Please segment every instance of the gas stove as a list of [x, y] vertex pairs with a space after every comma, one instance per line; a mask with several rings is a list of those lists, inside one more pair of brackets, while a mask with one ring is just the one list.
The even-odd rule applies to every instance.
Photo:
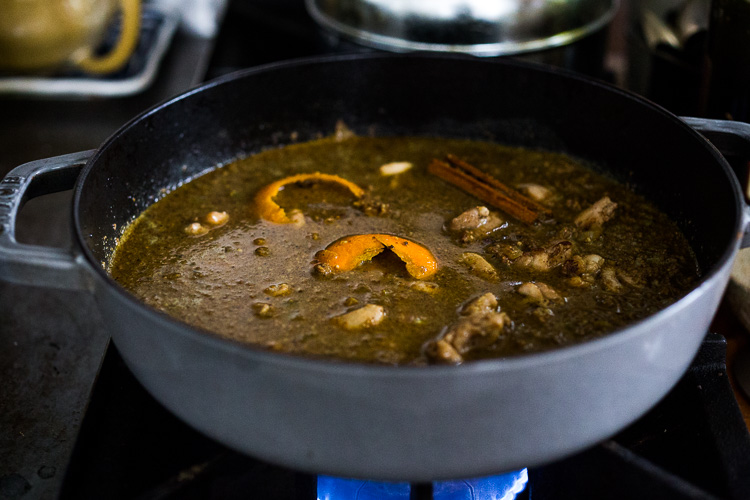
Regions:
[[[193, 430], [162, 407], [138, 383], [123, 362], [88, 296], [0, 284], [0, 375], [6, 386], [0, 393], [0, 451], [0, 498], [113, 498], [132, 499], [215, 498], [333, 499], [343, 492], [355, 491], [359, 498], [478, 498], [488, 478], [470, 478], [451, 488], [444, 483], [410, 484], [340, 481], [265, 463], [227, 448]], [[725, 307], [722, 311], [688, 372], [674, 390], [642, 419], [609, 440], [565, 460], [510, 473], [523, 490], [505, 489], [520, 499], [599, 498], [741, 498], [750, 497], [750, 436], [728, 377], [725, 336], [733, 341], [741, 336], [740, 326]], [[216, 39], [202, 39], [178, 32], [166, 55], [156, 82], [141, 95], [106, 100], [66, 101], [1, 98], [5, 116], [0, 119], [0, 174], [25, 161], [96, 147], [136, 113], [194, 85], [239, 69], [282, 60], [316, 55], [373, 51], [317, 27], [299, 0], [231, 1]], [[576, 45], [551, 52], [523, 56], [533, 61], [555, 64], [621, 85], [626, 30], [616, 23], [609, 32], [603, 31]], [[34, 199], [21, 215], [19, 238], [30, 243], [68, 245], [70, 192]]]

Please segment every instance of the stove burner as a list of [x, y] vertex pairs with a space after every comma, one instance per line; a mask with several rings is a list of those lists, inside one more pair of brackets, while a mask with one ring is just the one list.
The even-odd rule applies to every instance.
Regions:
[[446, 500], [513, 500], [524, 490], [528, 481], [527, 468], [521, 470], [500, 475], [463, 480], [433, 482], [425, 485], [412, 485], [408, 483], [394, 483], [341, 478], [329, 476], [317, 476], [317, 500], [412, 500], [421, 499]]

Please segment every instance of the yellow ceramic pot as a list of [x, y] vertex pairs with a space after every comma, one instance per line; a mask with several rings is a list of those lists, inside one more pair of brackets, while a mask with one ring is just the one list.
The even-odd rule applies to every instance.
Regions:
[[[127, 62], [137, 43], [140, 21], [140, 0], [0, 0], [0, 71], [15, 73], [30, 73], [49, 72], [67, 66], [75, 66], [89, 73], [107, 73], [118, 70]], [[123, 28], [119, 40], [107, 55], [94, 55], [95, 51], [101, 42], [109, 25], [119, 8], [122, 13]]]

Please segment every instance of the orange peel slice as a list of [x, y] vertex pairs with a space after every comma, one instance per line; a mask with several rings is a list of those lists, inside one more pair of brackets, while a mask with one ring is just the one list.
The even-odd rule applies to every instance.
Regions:
[[397, 255], [406, 265], [407, 272], [416, 279], [425, 279], [435, 274], [438, 269], [437, 260], [429, 249], [415, 242], [396, 236], [385, 234], [362, 234], [344, 237], [332, 243], [315, 255], [318, 262], [327, 266], [334, 272], [345, 272], [353, 269], [388, 249]]
[[286, 213], [285, 210], [274, 201], [275, 196], [287, 185], [302, 182], [310, 181], [329, 182], [341, 185], [346, 188], [356, 197], [360, 198], [364, 195], [365, 191], [357, 185], [337, 175], [314, 172], [316, 173], [299, 174], [287, 177], [276, 181], [263, 187], [255, 196], [255, 202], [259, 215], [264, 219], [272, 222], [284, 224], [294, 222]]

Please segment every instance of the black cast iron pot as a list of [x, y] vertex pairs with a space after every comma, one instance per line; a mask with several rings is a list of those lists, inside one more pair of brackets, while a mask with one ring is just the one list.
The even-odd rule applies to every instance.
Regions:
[[[633, 95], [566, 73], [521, 64], [456, 57], [372, 55], [285, 63], [250, 70], [215, 81], [144, 113], [126, 125], [97, 150], [25, 164], [11, 172], [0, 184], [0, 278], [41, 286], [85, 289], [94, 295], [120, 352], [141, 383], [171, 411], [204, 433], [232, 447], [265, 460], [308, 471], [358, 477], [420, 481], [483, 475], [552, 461], [596, 443], [628, 425], [657, 403], [681, 377], [697, 350], [723, 294], [733, 260], [741, 244], [749, 245], [750, 212], [734, 174], [719, 151], [684, 121]], [[144, 305], [110, 279], [103, 267], [122, 228], [167, 189], [227, 161], [261, 150], [296, 132], [302, 140], [331, 132], [339, 119], [359, 133], [420, 134], [479, 138], [564, 152], [593, 162], [655, 202], [681, 226], [697, 255], [703, 277], [693, 290], [667, 309], [600, 339], [554, 351], [447, 367], [385, 367], [306, 359], [257, 349], [199, 331]], [[14, 239], [14, 216], [27, 195], [68, 187], [74, 182], [74, 249], [62, 250], [20, 245]], [[695, 125], [750, 159], [750, 125], [694, 121]]]

